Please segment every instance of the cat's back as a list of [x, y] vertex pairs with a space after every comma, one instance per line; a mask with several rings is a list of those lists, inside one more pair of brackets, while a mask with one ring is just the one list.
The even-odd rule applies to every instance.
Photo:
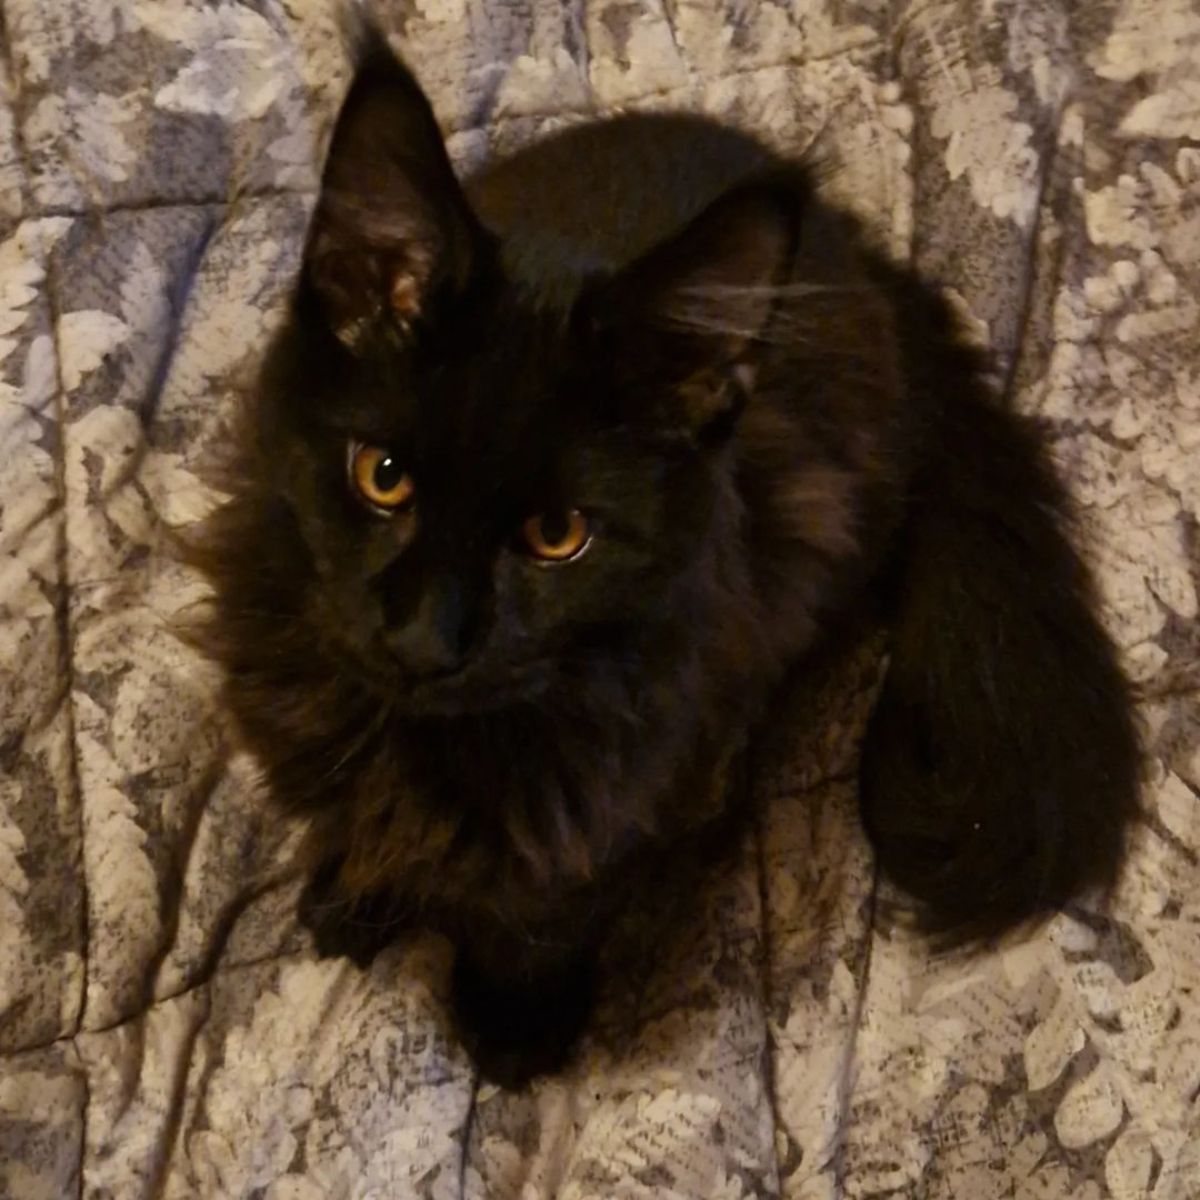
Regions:
[[732, 186], [776, 164], [771, 152], [755, 138], [702, 117], [685, 114], [629, 114], [571, 125], [487, 166], [466, 181], [467, 194], [482, 222], [501, 238], [508, 270], [534, 289], [567, 300], [583, 275], [618, 269], [671, 235]]

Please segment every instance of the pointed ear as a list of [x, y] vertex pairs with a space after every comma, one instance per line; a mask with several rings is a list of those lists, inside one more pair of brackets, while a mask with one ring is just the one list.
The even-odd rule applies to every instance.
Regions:
[[336, 123], [305, 256], [304, 274], [334, 335], [349, 349], [356, 350], [368, 334], [383, 329], [405, 334], [441, 292], [464, 288], [472, 270], [481, 233], [457, 181], [429, 102], [411, 75], [381, 42], [370, 49], [358, 72]]
[[593, 299], [596, 325], [606, 329], [622, 375], [636, 384], [633, 394], [652, 390], [654, 419], [671, 421], [696, 435], [715, 423], [729, 427], [751, 387], [783, 285], [788, 281], [795, 249], [801, 201], [794, 187], [765, 182], [740, 186], [714, 202], [674, 237], [654, 248], [604, 285]]

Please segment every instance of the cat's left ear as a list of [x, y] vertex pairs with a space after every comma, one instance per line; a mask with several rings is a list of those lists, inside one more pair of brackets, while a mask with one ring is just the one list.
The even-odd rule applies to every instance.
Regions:
[[591, 299], [596, 323], [610, 342], [614, 363], [625, 384], [620, 390], [630, 404], [651, 406], [635, 415], [676, 426], [693, 435], [729, 428], [750, 390], [794, 256], [801, 201], [794, 188], [771, 181], [740, 186], [714, 202], [674, 237], [654, 248], [603, 285]]
[[454, 174], [430, 104], [413, 78], [380, 39], [366, 54], [337, 120], [305, 254], [304, 277], [334, 335], [353, 352], [370, 333], [381, 330], [408, 333], [443, 295], [464, 288], [474, 268], [482, 234]]

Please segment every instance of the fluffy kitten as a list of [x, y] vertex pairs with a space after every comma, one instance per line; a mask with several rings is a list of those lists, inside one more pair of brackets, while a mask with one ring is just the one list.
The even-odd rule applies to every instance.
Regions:
[[784, 673], [863, 601], [887, 603], [894, 631], [889, 672], [863, 751], [863, 811], [882, 866], [918, 899], [928, 926], [986, 934], [1059, 905], [1083, 886], [1112, 882], [1137, 793], [1137, 752], [1124, 681], [1094, 612], [1093, 585], [1065, 535], [1067, 505], [1034, 425], [995, 404], [941, 303], [912, 279], [863, 250], [853, 222], [817, 201], [809, 174], [745, 136], [688, 116], [633, 116], [572, 128], [458, 184], [425, 97], [401, 66], [379, 47], [363, 63], [335, 130], [297, 292], [245, 422], [232, 497], [195, 540], [216, 592], [207, 646], [227, 670], [227, 702], [279, 805], [311, 817], [309, 914], [322, 948], [365, 956], [411, 921], [444, 930], [458, 945], [454, 992], [461, 1031], [486, 1074], [510, 1084], [560, 1063], [585, 1019], [594, 951], [634, 883], [722, 809], [727, 769]]

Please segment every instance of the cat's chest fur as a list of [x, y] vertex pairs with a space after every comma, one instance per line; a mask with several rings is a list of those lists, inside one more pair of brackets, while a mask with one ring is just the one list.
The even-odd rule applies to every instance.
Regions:
[[311, 849], [318, 860], [338, 858], [337, 888], [348, 901], [389, 892], [393, 901], [457, 932], [474, 922], [532, 931], [569, 921], [577, 908], [596, 909], [591, 892], [650, 845], [685, 836], [714, 819], [722, 810], [727, 769], [782, 667], [758, 629], [763, 617], [748, 598], [746, 608], [702, 644], [668, 635], [630, 664], [591, 663], [532, 702], [453, 718], [389, 719], [359, 749], [306, 807], [315, 814]]

